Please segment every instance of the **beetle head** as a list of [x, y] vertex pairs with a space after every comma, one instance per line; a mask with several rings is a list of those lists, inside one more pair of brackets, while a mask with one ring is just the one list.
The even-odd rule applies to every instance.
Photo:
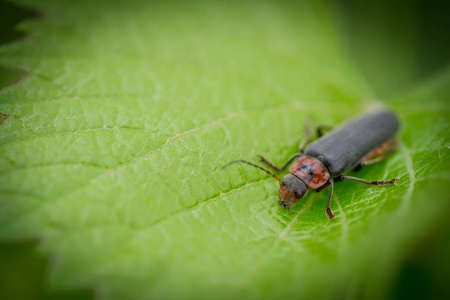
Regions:
[[279, 193], [279, 204], [283, 205], [285, 209], [290, 209], [290, 206], [298, 202], [302, 197], [306, 195], [308, 191], [308, 187], [304, 182], [292, 174], [288, 174], [282, 179], [282, 183], [284, 183], [280, 186]]

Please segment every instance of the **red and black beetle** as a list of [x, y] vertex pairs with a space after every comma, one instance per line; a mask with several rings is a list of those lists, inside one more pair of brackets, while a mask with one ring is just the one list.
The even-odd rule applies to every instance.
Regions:
[[300, 143], [300, 152], [294, 155], [279, 169], [260, 155], [259, 160], [276, 172], [283, 171], [294, 160], [289, 172], [282, 180], [267, 170], [248, 161], [240, 160], [233, 161], [222, 168], [238, 162], [249, 164], [262, 170], [269, 174], [279, 181], [280, 185], [279, 194], [279, 203], [288, 209], [306, 195], [309, 189], [315, 189], [319, 191], [330, 186], [326, 207], [326, 214], [330, 220], [335, 218], [330, 206], [333, 189], [333, 184], [347, 179], [357, 181], [374, 186], [387, 186], [396, 183], [399, 179], [394, 179], [386, 181], [371, 181], [343, 175], [348, 172], [379, 161], [387, 157], [397, 149], [394, 137], [399, 127], [398, 119], [392, 112], [385, 110], [372, 113], [351, 121], [327, 134], [322, 136], [322, 126], [317, 127], [318, 139], [305, 147], [312, 139], [312, 134], [309, 128], [306, 138]]

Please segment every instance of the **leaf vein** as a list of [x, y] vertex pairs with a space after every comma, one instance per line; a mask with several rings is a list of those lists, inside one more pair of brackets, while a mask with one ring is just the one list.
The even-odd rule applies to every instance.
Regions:
[[413, 164], [412, 158], [408, 148], [406, 146], [403, 142], [400, 142], [400, 148], [404, 156], [408, 173], [409, 175], [410, 182], [407, 191], [403, 197], [402, 199], [402, 203], [400, 208], [400, 212], [402, 215], [406, 214], [407, 210], [409, 209], [412, 196], [413, 193], [416, 180]]
[[229, 195], [240, 191], [245, 189], [259, 184], [271, 180], [271, 178], [267, 178], [262, 180], [246, 184], [240, 187], [221, 194], [215, 197], [197, 203], [192, 206], [188, 207], [159, 219], [150, 224], [144, 228], [141, 228], [140, 231], [148, 230], [149, 229], [171, 219], [179, 216], [188, 212], [193, 212], [199, 209], [204, 206], [209, 204], [214, 201], [221, 199]]
[[293, 227], [297, 222], [302, 214], [306, 212], [312, 205], [315, 195], [310, 197], [305, 205], [296, 215], [283, 231], [281, 231], [272, 247], [252, 266], [250, 268], [248, 272], [239, 281], [239, 285], [245, 285], [251, 278], [272, 255], [279, 246], [282, 241], [286, 238]]

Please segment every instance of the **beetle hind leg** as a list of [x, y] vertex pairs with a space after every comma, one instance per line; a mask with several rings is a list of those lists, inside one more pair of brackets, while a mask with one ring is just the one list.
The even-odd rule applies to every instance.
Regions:
[[387, 186], [396, 184], [398, 181], [397, 177], [391, 180], [383, 181], [373, 181], [361, 179], [356, 177], [346, 176], [342, 175], [344, 176], [341, 176], [341, 179], [344, 180], [346, 179], [356, 181], [370, 185], [375, 186]]
[[364, 157], [360, 163], [355, 167], [353, 171], [357, 171], [361, 170], [364, 166], [376, 163], [381, 161], [387, 158], [393, 154], [397, 149], [398, 148], [398, 144], [396, 140], [390, 140], [379, 147], [374, 150]]
[[397, 142], [395, 141], [393, 141], [390, 147], [383, 153], [371, 159], [367, 159], [362, 161], [361, 164], [363, 168], [364, 166], [376, 163], [385, 159], [392, 155], [397, 150], [398, 146]]

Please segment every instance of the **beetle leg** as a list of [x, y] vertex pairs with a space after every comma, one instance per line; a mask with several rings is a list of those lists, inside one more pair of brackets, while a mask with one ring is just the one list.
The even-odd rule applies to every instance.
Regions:
[[344, 176], [341, 176], [341, 179], [344, 180], [346, 179], [361, 182], [369, 185], [376, 186], [387, 186], [392, 185], [398, 182], [398, 179], [396, 178], [386, 181], [373, 181], [361, 179], [356, 177], [346, 176], [342, 175]]
[[259, 160], [264, 164], [276, 172], [280, 172], [286, 169], [292, 161], [301, 155], [300, 153], [296, 153], [288, 159], [288, 160], [282, 167], [278, 167], [273, 164], [260, 155], [258, 155]]
[[[312, 122], [310, 117], [309, 116], [306, 120], [306, 126], [305, 124], [306, 131], [306, 135], [301, 141], [299, 145], [300, 153], [302, 153], [303, 155], [306, 145], [309, 143], [313, 140]], [[324, 134], [323, 131], [326, 130], [330, 130], [332, 127], [328, 125], [319, 125], [315, 128], [319, 139]]]
[[301, 141], [299, 145], [300, 153], [304, 154], [304, 149], [306, 145], [312, 141], [313, 137], [312, 126], [312, 122], [310, 117], [307, 117], [306, 122], [305, 129], [306, 127], [306, 135]]
[[[378, 154], [370, 153], [352, 170], [356, 172], [362, 169], [364, 166], [376, 163], [381, 161], [385, 159], [391, 155], [397, 150], [398, 146], [398, 144], [396, 140], [392, 140], [382, 145], [379, 149], [375, 149], [374, 151], [375, 153], [381, 150], [382, 152]], [[387, 150], [385, 149], [383, 148], [387, 148]]]
[[319, 138], [324, 135], [323, 131], [324, 129], [327, 130], [331, 130], [332, 128], [331, 126], [327, 125], [320, 125], [316, 127], [316, 131]]
[[396, 151], [398, 147], [398, 143], [395, 141], [394, 141], [389, 149], [380, 155], [374, 158], [369, 160], [363, 161], [360, 164], [362, 168], [363, 166], [371, 164], [376, 163], [385, 159], [391, 155]]
[[327, 216], [330, 220], [335, 219], [335, 216], [332, 211], [330, 207], [330, 204], [333, 192], [333, 185], [334, 181], [333, 179], [329, 179], [328, 181], [330, 185], [330, 186], [329, 192], [326, 204], [326, 212], [325, 212]]

